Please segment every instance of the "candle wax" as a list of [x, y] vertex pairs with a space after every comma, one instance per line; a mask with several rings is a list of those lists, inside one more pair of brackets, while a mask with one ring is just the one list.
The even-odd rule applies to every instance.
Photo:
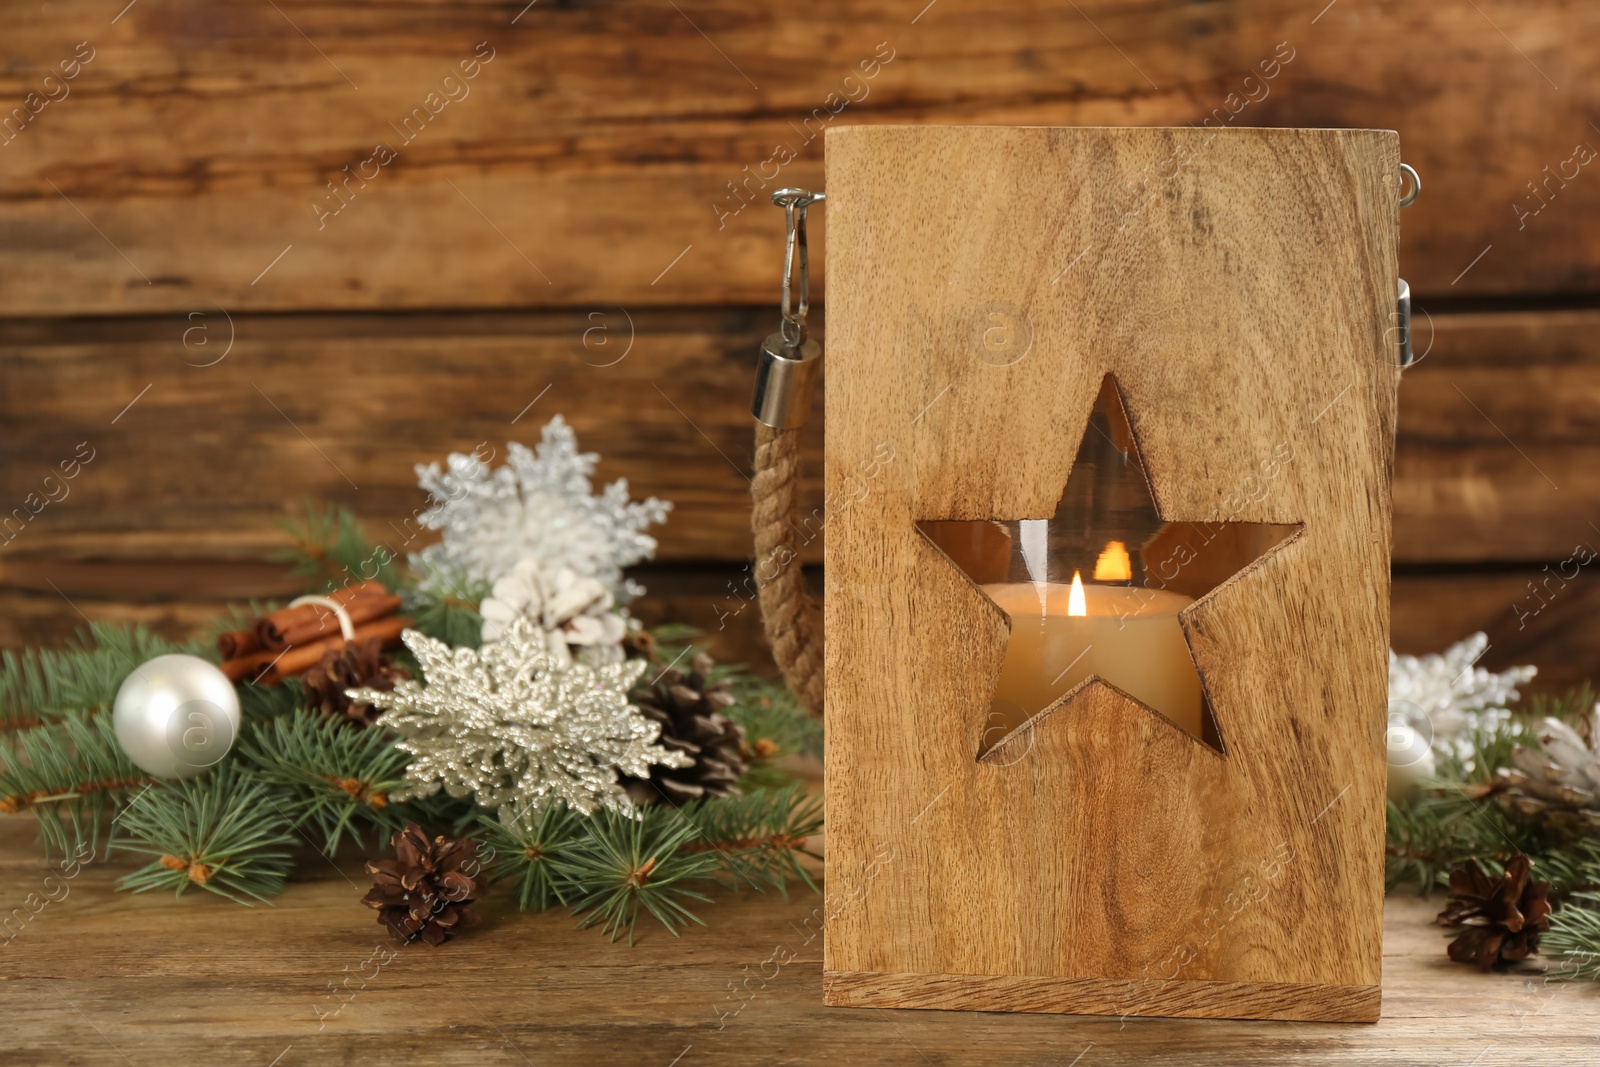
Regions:
[[1011, 635], [993, 702], [993, 721], [985, 742], [997, 742], [1003, 734], [1044, 709], [1092, 675], [1098, 677], [1153, 708], [1196, 738], [1201, 738], [1202, 696], [1200, 681], [1176, 614], [1194, 598], [1168, 591], [1126, 586], [1083, 585], [1086, 615], [1068, 615], [1071, 587], [1065, 583], [1021, 583], [985, 585], [982, 589], [1011, 617]]

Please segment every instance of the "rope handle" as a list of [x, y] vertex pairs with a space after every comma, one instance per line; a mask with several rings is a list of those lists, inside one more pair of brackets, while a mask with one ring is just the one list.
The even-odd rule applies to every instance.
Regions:
[[[752, 413], [756, 420], [754, 476], [751, 483], [756, 582], [764, 628], [781, 675], [810, 715], [821, 718], [824, 698], [822, 613], [818, 601], [807, 591], [795, 536], [800, 477], [799, 433], [810, 410], [816, 375], [822, 361], [821, 344], [807, 337], [805, 321], [809, 303], [809, 271], [806, 225], [808, 208], [825, 200], [825, 194], [787, 187], [771, 194], [773, 203], [784, 210], [786, 228], [780, 330], [767, 337], [760, 348]], [[775, 563], [775, 576], [763, 582], [761, 572]], [[798, 261], [798, 286], [793, 275]]]
[[751, 483], [755, 559], [759, 562], [784, 561], [770, 580], [758, 583], [758, 595], [765, 631], [783, 679], [810, 715], [821, 718], [824, 699], [822, 612], [820, 604], [807, 590], [794, 533], [800, 483], [799, 428], [779, 429], [757, 423], [755, 435], [755, 473]]

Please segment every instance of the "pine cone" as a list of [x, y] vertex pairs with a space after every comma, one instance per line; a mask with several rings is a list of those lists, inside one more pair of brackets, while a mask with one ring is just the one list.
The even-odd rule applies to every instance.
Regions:
[[409, 822], [403, 831], [396, 831], [390, 838], [398, 859], [367, 861], [366, 868], [376, 883], [363, 899], [363, 904], [379, 910], [378, 920], [402, 946], [419, 938], [436, 948], [460, 929], [476, 925], [480, 918], [471, 903], [487, 893], [487, 885], [481, 874], [468, 874], [463, 868], [471, 866], [475, 872], [474, 843], [469, 839], [450, 841], [440, 835], [430, 841], [417, 824]]
[[302, 676], [307, 705], [331, 716], [345, 718], [359, 727], [370, 725], [382, 712], [368, 703], [352, 701], [346, 694], [347, 689], [369, 688], [379, 691], [392, 691], [396, 680], [410, 678], [408, 672], [394, 666], [385, 653], [380, 638], [348, 643], [341, 649], [325, 651], [320, 662]]
[[693, 765], [679, 769], [656, 764], [648, 780], [622, 776], [620, 782], [635, 804], [666, 802], [676, 805], [703, 797], [729, 795], [746, 768], [744, 728], [720, 712], [736, 702], [729, 681], [710, 684], [708, 678], [714, 662], [703, 652], [694, 658], [689, 674], [671, 666], [651, 684], [635, 689], [631, 699], [643, 713], [661, 727], [659, 744], [668, 750], [687, 754], [694, 759]]
[[1546, 822], [1551, 828], [1572, 835], [1592, 834], [1600, 829], [1600, 710], [1589, 721], [1578, 724], [1586, 728], [1587, 738], [1567, 724], [1553, 718], [1544, 719], [1537, 732], [1539, 748], [1515, 747], [1512, 758], [1514, 766], [1499, 770], [1494, 792], [1502, 804]]
[[1496, 878], [1486, 875], [1474, 860], [1450, 874], [1450, 904], [1437, 916], [1440, 926], [1469, 928], [1449, 944], [1448, 955], [1455, 962], [1472, 963], [1485, 971], [1499, 963], [1510, 963], [1522, 960], [1537, 950], [1540, 934], [1550, 928], [1549, 882], [1531, 882], [1531, 860], [1526, 854], [1517, 853], [1506, 866], [1504, 874]]

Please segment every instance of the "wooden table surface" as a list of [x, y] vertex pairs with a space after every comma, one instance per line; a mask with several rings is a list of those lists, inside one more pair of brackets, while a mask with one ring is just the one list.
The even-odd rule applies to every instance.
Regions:
[[[367, 885], [356, 858], [333, 864], [309, 853], [276, 906], [248, 909], [197, 891], [176, 903], [163, 895], [114, 893], [112, 883], [138, 861], [125, 853], [88, 865], [40, 908], [50, 870], [34, 846], [31, 818], [0, 818], [0, 906], [12, 917], [0, 940], [0, 1062], [9, 1065], [336, 1065], [534, 1065], [871, 1064], [945, 1065], [1282, 1064], [1572, 1065], [1600, 1063], [1600, 989], [1544, 982], [1538, 975], [1483, 975], [1446, 961], [1444, 933], [1429, 923], [1439, 903], [1396, 895], [1386, 908], [1383, 1020], [1374, 1025], [1174, 1020], [823, 1008], [820, 958], [820, 897], [731, 895], [705, 912], [709, 924], [677, 939], [648, 928], [635, 948], [577, 929], [565, 914], [519, 915], [501, 893], [485, 902], [485, 924], [442, 949], [408, 948], [382, 967], [364, 963], [389, 944], [359, 898]], [[791, 964], [766, 963], [782, 947]]]

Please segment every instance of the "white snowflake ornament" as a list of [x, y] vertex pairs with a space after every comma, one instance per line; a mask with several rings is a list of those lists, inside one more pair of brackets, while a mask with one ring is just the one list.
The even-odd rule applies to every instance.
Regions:
[[423, 575], [422, 588], [437, 594], [459, 595], [460, 585], [484, 585], [507, 575], [525, 558], [535, 559], [541, 574], [554, 575], [564, 568], [581, 577], [595, 578], [622, 604], [643, 591], [623, 577], [623, 568], [653, 556], [658, 543], [644, 529], [664, 521], [671, 505], [655, 498], [630, 502], [626, 481], [619, 479], [594, 495], [591, 480], [598, 456], [579, 452], [574, 433], [558, 414], [544, 428], [536, 451], [510, 442], [507, 464], [494, 469], [475, 455], [451, 453], [443, 470], [436, 464], [416, 467], [420, 486], [430, 494], [432, 505], [418, 517], [422, 526], [442, 532], [442, 541], [410, 556], [412, 564]]
[[627, 631], [627, 618], [615, 608], [612, 593], [596, 578], [578, 575], [568, 568], [561, 568], [552, 575], [542, 575], [537, 560], [528, 557], [517, 564], [510, 574], [496, 580], [492, 593], [478, 605], [483, 619], [481, 637], [485, 645], [502, 639], [516, 619], [527, 619], [542, 636], [548, 653], [563, 667], [571, 665], [575, 652], [588, 665], [619, 662], [624, 658], [621, 643]]
[[1519, 700], [1517, 686], [1528, 682], [1538, 673], [1535, 666], [1519, 666], [1497, 673], [1473, 666], [1487, 648], [1487, 636], [1480, 632], [1460, 641], [1441, 654], [1418, 656], [1390, 654], [1389, 717], [1415, 729], [1425, 738], [1431, 738], [1433, 748], [1450, 748], [1465, 756], [1469, 743], [1466, 736], [1473, 729], [1493, 727], [1511, 717], [1507, 706]]

